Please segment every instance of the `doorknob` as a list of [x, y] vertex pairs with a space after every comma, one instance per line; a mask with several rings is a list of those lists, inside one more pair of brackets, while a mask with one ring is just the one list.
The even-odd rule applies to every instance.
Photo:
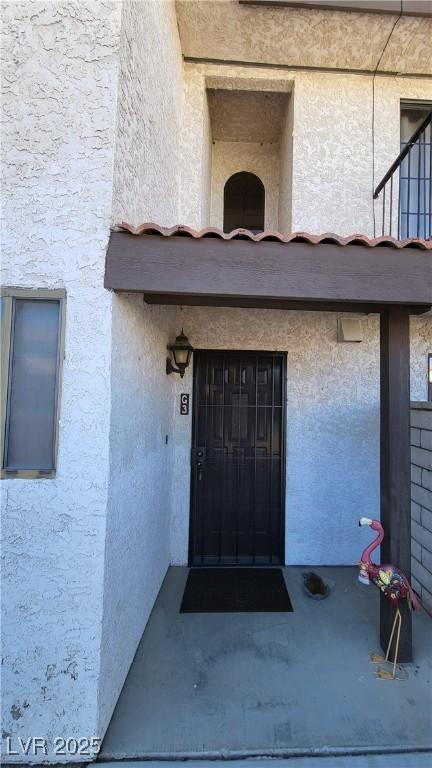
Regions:
[[205, 459], [205, 448], [203, 447], [192, 448], [192, 463], [198, 466], [198, 462], [202, 463]]
[[200, 481], [202, 478], [202, 471], [204, 466], [205, 456], [205, 447], [198, 447], [192, 449], [192, 464], [196, 467], [197, 473], [197, 479]]

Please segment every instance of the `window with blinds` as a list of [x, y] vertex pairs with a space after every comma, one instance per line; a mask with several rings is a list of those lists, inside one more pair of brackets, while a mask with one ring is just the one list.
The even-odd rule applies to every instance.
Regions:
[[2, 297], [2, 338], [3, 344], [2, 389], [2, 474], [7, 477], [20, 476], [34, 477], [53, 476], [56, 468], [59, 399], [64, 321], [64, 293], [57, 291], [6, 290]]

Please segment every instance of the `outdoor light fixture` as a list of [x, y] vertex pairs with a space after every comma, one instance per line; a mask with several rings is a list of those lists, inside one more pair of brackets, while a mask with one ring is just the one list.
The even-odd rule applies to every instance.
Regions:
[[175, 366], [173, 366], [171, 359], [167, 357], [166, 364], [166, 373], [169, 374], [175, 372], [180, 374], [181, 378], [183, 378], [186, 368], [188, 367], [193, 350], [193, 348], [184, 332], [182, 327], [181, 333], [176, 338], [174, 344], [168, 346], [168, 349], [172, 354], [174, 360]]

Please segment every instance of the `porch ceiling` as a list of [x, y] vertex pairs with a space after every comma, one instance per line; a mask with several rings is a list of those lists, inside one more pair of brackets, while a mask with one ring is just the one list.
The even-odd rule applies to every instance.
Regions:
[[254, 63], [295, 68], [330, 69], [373, 73], [379, 64], [378, 73], [431, 75], [432, 57], [432, 20], [407, 13], [431, 13], [430, 0], [404, 5], [403, 13], [395, 27], [400, 11], [400, 2], [370, 3], [376, 12], [363, 12], [367, 3], [355, 3], [349, 0], [341, 4], [346, 10], [323, 8], [318, 1], [311, 7], [286, 7], [283, 2], [267, 2], [241, 3], [236, 0], [220, 0], [216, 2], [202, 2], [198, 0], [176, 0], [177, 17], [183, 55], [190, 60], [213, 60], [221, 62]]
[[111, 233], [106, 260], [105, 287], [116, 291], [143, 292], [148, 302], [165, 304], [184, 303], [206, 305], [312, 309], [378, 312], [383, 304], [407, 304], [413, 313], [427, 312], [432, 304], [432, 241], [412, 240], [398, 241], [388, 238], [369, 239], [360, 235], [345, 238], [327, 234], [317, 237], [301, 233], [284, 236], [278, 233], [266, 232], [256, 236], [245, 230], [236, 230], [228, 236], [217, 230], [208, 229], [197, 232], [184, 227], [163, 228], [149, 223], [136, 229], [124, 224], [124, 231]]

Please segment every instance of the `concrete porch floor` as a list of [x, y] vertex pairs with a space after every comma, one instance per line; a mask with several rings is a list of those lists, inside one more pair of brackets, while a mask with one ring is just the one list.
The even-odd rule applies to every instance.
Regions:
[[168, 572], [136, 654], [103, 743], [100, 757], [105, 760], [147, 758], [226, 757], [360, 754], [425, 750], [432, 748], [432, 621], [423, 610], [413, 618], [415, 664], [407, 665], [407, 681], [378, 681], [368, 660], [369, 650], [377, 649], [379, 596], [378, 589], [357, 584], [357, 568], [314, 568], [324, 578], [335, 583], [330, 597], [322, 602], [310, 600], [302, 592], [302, 572], [311, 568], [286, 567], [284, 573], [293, 605], [294, 613], [180, 614], [179, 610], [188, 568], [172, 567]]

